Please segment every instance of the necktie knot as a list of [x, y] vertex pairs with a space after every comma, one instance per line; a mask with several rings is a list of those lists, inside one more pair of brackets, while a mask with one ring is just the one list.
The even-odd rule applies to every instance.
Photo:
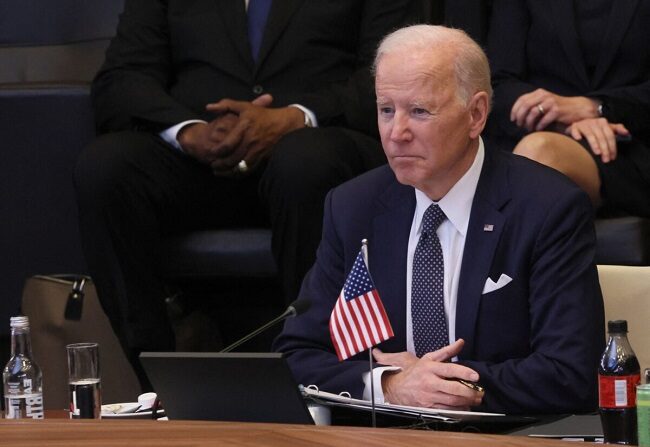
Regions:
[[431, 234], [436, 231], [439, 226], [446, 218], [446, 216], [439, 206], [436, 204], [431, 204], [427, 209], [424, 214], [422, 221], [422, 233]]

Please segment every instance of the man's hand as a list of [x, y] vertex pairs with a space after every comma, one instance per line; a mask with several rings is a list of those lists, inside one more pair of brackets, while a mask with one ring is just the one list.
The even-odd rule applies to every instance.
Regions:
[[223, 140], [235, 126], [237, 122], [237, 116], [233, 114], [223, 114], [208, 123], [192, 123], [182, 128], [177, 135], [177, 139], [184, 152], [205, 164], [210, 164], [216, 157], [216, 151]]
[[270, 150], [277, 141], [288, 132], [304, 127], [304, 114], [300, 109], [293, 107], [288, 107], [272, 109], [268, 107], [272, 101], [272, 97], [268, 95], [263, 95], [252, 102], [247, 102], [225, 99], [213, 104], [207, 104], [207, 110], [220, 114], [229, 113], [235, 114], [239, 118], [237, 124], [216, 149], [216, 157], [211, 165], [215, 174], [229, 173], [242, 160], [246, 161], [247, 165], [252, 168], [258, 165], [261, 161], [269, 156]]
[[520, 96], [516, 101], [511, 110], [510, 119], [520, 127], [524, 127], [529, 131], [541, 131], [553, 123], [558, 123], [564, 126], [568, 126], [580, 120], [598, 117], [598, 102], [590, 98], [578, 96], [574, 97], [567, 97], [558, 95], [540, 88], [532, 92]]
[[[414, 354], [409, 352], [391, 353], [384, 353], [376, 347], [373, 351], [373, 356], [378, 363], [385, 365], [399, 367], [403, 369], [410, 366], [419, 360]], [[464, 339], [458, 339], [457, 341], [438, 350], [426, 354], [425, 356], [431, 360], [443, 362], [447, 361], [460, 353], [464, 345]]]
[[475, 382], [479, 379], [478, 373], [464, 366], [448, 362], [449, 359], [457, 355], [462, 349], [464, 341], [459, 339], [454, 343], [439, 350], [426, 354], [419, 359], [410, 353], [384, 353], [376, 349], [372, 351], [375, 358], [381, 364], [401, 367], [403, 371], [395, 372], [385, 372], [382, 377], [382, 386], [386, 401], [395, 404], [458, 410], [468, 410], [473, 406], [479, 405], [482, 401], [483, 393], [471, 389], [452, 379], [462, 379]]
[[566, 133], [576, 140], [580, 141], [585, 137], [593, 153], [600, 156], [603, 162], [606, 163], [616, 159], [617, 153], [616, 135], [629, 136], [630, 134], [626, 127], [622, 124], [616, 124], [610, 123], [604, 118], [596, 118], [594, 119], [585, 119], [574, 123], [566, 129]]

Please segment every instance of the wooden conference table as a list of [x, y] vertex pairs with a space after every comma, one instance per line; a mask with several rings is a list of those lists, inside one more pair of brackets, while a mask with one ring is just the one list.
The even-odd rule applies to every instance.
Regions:
[[538, 439], [516, 436], [474, 434], [467, 433], [377, 428], [347, 427], [331, 427], [279, 424], [185, 421], [117, 420], [87, 420], [47, 419], [39, 421], [27, 420], [4, 420], [0, 420], [0, 444], [14, 447], [73, 446], [96, 447], [101, 446], [122, 447], [150, 447], [181, 446], [185, 447], [222, 446], [251, 447], [255, 446], [276, 447], [345, 447], [361, 445], [365, 447], [377, 447], [382, 446], [403, 447], [484, 447], [502, 446], [525, 447], [567, 447], [566, 441]]

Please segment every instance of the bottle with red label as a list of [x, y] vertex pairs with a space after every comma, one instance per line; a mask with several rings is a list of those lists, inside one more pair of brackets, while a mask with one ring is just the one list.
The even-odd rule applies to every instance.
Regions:
[[607, 344], [601, 360], [598, 372], [599, 378], [599, 409], [603, 430], [605, 442], [619, 444], [637, 444], [636, 386], [640, 383], [640, 366], [636, 356], [629, 343], [627, 336], [627, 321], [623, 320], [608, 321], [608, 330], [609, 334]]

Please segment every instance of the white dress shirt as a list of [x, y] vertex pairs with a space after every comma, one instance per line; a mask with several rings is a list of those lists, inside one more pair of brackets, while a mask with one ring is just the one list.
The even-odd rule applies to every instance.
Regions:
[[[433, 201], [423, 192], [415, 188], [416, 205], [409, 238], [407, 258], [406, 293], [406, 346], [408, 352], [415, 354], [411, 313], [411, 294], [413, 259], [416, 247], [419, 240], [422, 228], [422, 218], [427, 208], [433, 203], [437, 203], [447, 217], [440, 225], [436, 232], [440, 242], [443, 255], [444, 269], [443, 294], [449, 334], [449, 342], [453, 343], [456, 339], [455, 332], [456, 308], [459, 280], [468, 225], [473, 201], [484, 160], [484, 143], [479, 137], [479, 147], [473, 163], [463, 176], [449, 191], [444, 197], [437, 202]], [[393, 367], [380, 367], [373, 370], [375, 385], [375, 402], [384, 403], [384, 397], [381, 388], [381, 375], [384, 371], [400, 369]], [[365, 384], [364, 399], [370, 400], [370, 374], [367, 372], [362, 375]]]

